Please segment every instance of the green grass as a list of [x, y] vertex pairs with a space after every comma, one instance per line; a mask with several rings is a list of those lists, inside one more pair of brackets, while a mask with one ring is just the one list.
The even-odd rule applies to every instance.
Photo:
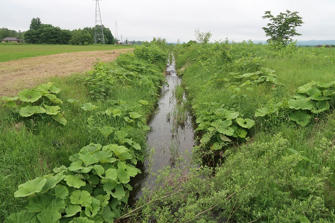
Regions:
[[[255, 120], [256, 124], [248, 133], [248, 140], [236, 140], [232, 145], [215, 152], [210, 149], [211, 143], [219, 142], [217, 138], [212, 138], [205, 151], [195, 147], [193, 152], [202, 159], [206, 158], [206, 164], [217, 164], [214, 177], [212, 169], [205, 168], [201, 170], [191, 171], [188, 176], [180, 176], [181, 172], [166, 174], [170, 181], [154, 193], [150, 192], [139, 202], [138, 206], [146, 205], [130, 222], [148, 221], [167, 222], [303, 222], [334, 222], [335, 201], [334, 197], [335, 187], [335, 161], [334, 154], [335, 126], [334, 122], [335, 112], [333, 103], [331, 110], [318, 116], [306, 127], [300, 127], [288, 119], [289, 111], [285, 110], [266, 118], [254, 118], [255, 111], [269, 103], [274, 103], [288, 99], [294, 95], [298, 87], [311, 81], [330, 82], [335, 80], [335, 49], [319, 48], [299, 48], [294, 51], [290, 50], [274, 51], [265, 46], [246, 44], [215, 44], [195, 44], [190, 46], [180, 45], [176, 48], [176, 61], [179, 69], [187, 65], [182, 73], [183, 81], [196, 123], [195, 128], [211, 119], [208, 114], [221, 106], [237, 111], [245, 117]], [[274, 69], [282, 85], [264, 84], [254, 84], [243, 86], [239, 83], [231, 88], [227, 84], [228, 73], [232, 71], [242, 74], [252, 72], [246, 70], [259, 66]], [[211, 130], [208, 128], [195, 134], [198, 143], [206, 140], [205, 134]], [[155, 199], [159, 200], [147, 206], [147, 202]]]
[[39, 45], [41, 44], [0, 44], [0, 62], [2, 62], [19, 59], [24, 58], [39, 56], [49, 55], [63, 53], [74, 52], [87, 51], [110, 50], [124, 48], [128, 48], [132, 46], [110, 45], [89, 45], [85, 46], [67, 45], [51, 45], [45, 44]]
[[[22, 210], [28, 199], [14, 198], [13, 194], [17, 189], [18, 185], [40, 176], [51, 173], [52, 169], [61, 165], [69, 165], [69, 156], [78, 152], [82, 147], [91, 143], [99, 143], [104, 145], [112, 143], [117, 143], [114, 138], [104, 138], [97, 129], [92, 130], [88, 125], [88, 118], [95, 113], [89, 112], [84, 112], [80, 107], [85, 103], [91, 102], [97, 106], [99, 111], [104, 111], [108, 108], [115, 108], [114, 101], [123, 101], [126, 108], [139, 108], [135, 111], [139, 113], [144, 117], [148, 119], [153, 110], [158, 99], [158, 93], [153, 96], [152, 92], [158, 92], [163, 78], [163, 70], [161, 74], [158, 67], [155, 74], [156, 82], [152, 83], [150, 87], [141, 85], [136, 81], [128, 83], [114, 81], [111, 96], [102, 101], [97, 101], [93, 100], [85, 84], [87, 76], [82, 74], [73, 75], [65, 78], [52, 78], [51, 81], [62, 90], [59, 96], [64, 102], [62, 108], [65, 118], [69, 121], [65, 127], [47, 119], [42, 120], [38, 119], [34, 121], [34, 128], [29, 128], [31, 121], [28, 120], [24, 121], [4, 107], [0, 106], [0, 201], [0, 222], [2, 222], [11, 214]], [[127, 126], [124, 121], [120, 121], [113, 123], [113, 128], [127, 128], [129, 137], [140, 144], [142, 149], [142, 156], [138, 157], [139, 160], [143, 159], [143, 154], [145, 153], [146, 131], [139, 127]], [[80, 49], [87, 49], [96, 50], [101, 46], [87, 46]], [[130, 60], [123, 59], [123, 63], [128, 62], [131, 66], [134, 57], [123, 57], [132, 59]], [[139, 105], [139, 100], [145, 100], [149, 103], [144, 106]], [[140, 58], [136, 61], [142, 61], [143, 64], [153, 65]], [[76, 99], [75, 103], [69, 103], [66, 99]], [[115, 60], [113, 67], [117, 66]], [[60, 50], [58, 45], [55, 49]], [[148, 82], [151, 77], [147, 76]], [[138, 76], [143, 74], [136, 73]], [[103, 123], [105, 126], [109, 123]]]

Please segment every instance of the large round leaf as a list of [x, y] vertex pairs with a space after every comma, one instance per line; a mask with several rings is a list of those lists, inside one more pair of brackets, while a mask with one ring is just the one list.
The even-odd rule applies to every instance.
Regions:
[[326, 101], [317, 101], [313, 103], [315, 104], [314, 105], [312, 110], [311, 110], [314, 114], [318, 114], [322, 112], [326, 111], [330, 109], [330, 106], [328, 102]]
[[245, 119], [241, 118], [237, 118], [236, 121], [238, 125], [244, 128], [248, 129], [252, 128], [255, 124], [255, 121], [247, 118]]
[[42, 114], [46, 112], [46, 111], [43, 107], [39, 106], [35, 106], [27, 105], [29, 106], [22, 107], [19, 112], [20, 116], [23, 117], [29, 117], [35, 114]]
[[47, 181], [48, 180], [43, 177], [39, 177], [18, 186], [18, 190], [14, 193], [14, 197], [25, 197], [41, 192]]
[[60, 107], [58, 106], [50, 106], [44, 105], [44, 106], [46, 113], [46, 114], [51, 115], [56, 115], [60, 113]]
[[33, 103], [37, 101], [42, 97], [42, 93], [39, 91], [29, 89], [25, 89], [27, 90], [24, 90], [18, 93], [18, 96], [20, 101], [25, 102]]
[[303, 111], [293, 111], [290, 115], [290, 119], [295, 122], [299, 125], [303, 127], [307, 126], [310, 123], [311, 117], [312, 116], [307, 113]]
[[312, 100], [306, 97], [300, 97], [298, 98], [290, 99], [288, 102], [289, 107], [290, 109], [301, 110], [311, 110], [313, 109], [313, 105]]

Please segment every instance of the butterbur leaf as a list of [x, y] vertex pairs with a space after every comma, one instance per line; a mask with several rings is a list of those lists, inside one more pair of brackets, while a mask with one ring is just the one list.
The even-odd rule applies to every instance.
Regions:
[[99, 159], [94, 155], [96, 154], [89, 153], [87, 152], [83, 153], [85, 152], [80, 152], [79, 155], [80, 160], [86, 165], [84, 166], [88, 166], [99, 162]]
[[120, 169], [117, 169], [117, 176], [120, 182], [124, 184], [126, 184], [130, 182], [130, 177], [126, 171], [122, 168], [118, 168]]
[[244, 128], [248, 129], [252, 128], [255, 124], [255, 121], [247, 118], [245, 119], [241, 118], [237, 118], [236, 121], [238, 125]]
[[224, 145], [223, 143], [216, 142], [209, 148], [212, 150], [221, 150]]
[[59, 114], [52, 116], [51, 117], [56, 121], [64, 126], [68, 125], [67, 124], [67, 121], [62, 114], [59, 113]]
[[14, 197], [25, 197], [41, 192], [44, 186], [47, 182], [47, 178], [46, 180], [44, 177], [39, 177], [32, 180], [28, 181], [25, 183], [18, 186], [18, 190], [14, 193]]
[[313, 109], [313, 105], [312, 101], [308, 98], [303, 97], [299, 97], [299, 98], [290, 99], [288, 102], [288, 104], [290, 109], [301, 110], [311, 110]]
[[138, 118], [142, 117], [142, 115], [136, 112], [130, 112], [129, 114], [130, 118], [134, 119], [138, 119]]
[[312, 113], [317, 114], [321, 113], [330, 109], [330, 106], [328, 102], [326, 101], [316, 101], [315, 103], [314, 101], [313, 109], [311, 111]]
[[35, 90], [40, 92], [44, 94], [46, 94], [50, 92], [50, 89], [53, 84], [52, 82], [47, 82], [49, 83], [45, 83], [40, 85], [35, 88]]
[[311, 119], [311, 115], [310, 115], [307, 113], [303, 111], [299, 111], [299, 110], [297, 111], [293, 111], [290, 115], [290, 119], [295, 122], [299, 125], [303, 127], [307, 126], [310, 123]]
[[96, 107], [98, 106], [96, 106], [91, 103], [86, 103], [82, 105], [81, 109], [85, 111], [92, 111], [98, 108]]
[[69, 223], [96, 223], [95, 221], [91, 220], [86, 217], [80, 217], [72, 219]]
[[79, 189], [81, 187], [85, 186], [86, 184], [86, 182], [81, 179], [78, 175], [68, 175], [66, 176], [65, 176], [64, 180], [65, 180], [68, 186], [73, 187]]
[[114, 192], [111, 193], [111, 195], [115, 198], [119, 200], [123, 199], [126, 194], [122, 185], [120, 184], [116, 186]]
[[239, 115], [239, 112], [237, 112], [226, 110], [224, 115], [227, 120], [232, 120], [236, 119]]
[[25, 102], [33, 103], [37, 101], [42, 97], [42, 93], [39, 91], [29, 89], [25, 89], [27, 90], [24, 90], [18, 93], [18, 96], [20, 101]]
[[61, 213], [56, 210], [52, 209], [46, 209], [48, 210], [44, 210], [37, 215], [37, 217], [39, 221], [40, 222], [57, 223], [59, 222], [59, 219], [61, 219]]
[[148, 105], [150, 103], [148, 101], [144, 100], [139, 100], [139, 103], [143, 105]]
[[53, 188], [60, 182], [64, 179], [64, 175], [62, 174], [58, 174], [56, 175], [47, 175], [43, 177], [47, 180], [47, 181], [43, 188], [41, 192], [43, 192], [43, 193], [48, 191]]
[[60, 113], [60, 107], [58, 106], [50, 106], [44, 105], [44, 106], [46, 113], [46, 114], [51, 115], [56, 115]]
[[81, 212], [81, 206], [77, 205], [69, 205], [65, 210], [66, 215], [64, 216], [67, 217], [71, 217], [75, 215], [80, 212]]
[[57, 185], [55, 188], [55, 193], [56, 197], [57, 197], [64, 200], [65, 199], [68, 197], [69, 193], [69, 192], [66, 186], [62, 185]]
[[112, 168], [108, 168], [110, 169], [106, 170], [105, 174], [105, 178], [110, 179], [114, 181], [117, 181], [118, 174], [116, 169]]
[[19, 112], [20, 116], [23, 117], [29, 117], [35, 114], [42, 114], [46, 112], [46, 111], [43, 107], [39, 106], [35, 106], [27, 105], [29, 106], [22, 107]]
[[86, 207], [90, 206], [92, 202], [92, 198], [89, 192], [84, 190], [76, 190], [74, 191], [73, 191], [70, 197], [70, 199], [71, 203], [76, 205], [77, 204]]
[[108, 145], [103, 148], [104, 150], [109, 149], [121, 160], [128, 160], [132, 158], [132, 156], [129, 152], [129, 149], [125, 148], [127, 147], [117, 145], [115, 144], [110, 144], [112, 145]]
[[91, 217], [93, 217], [98, 214], [98, 213], [100, 209], [100, 201], [98, 199], [94, 198], [92, 198], [92, 202], [91, 205], [85, 208], [85, 212], [86, 216]]
[[61, 89], [56, 87], [56, 86], [52, 84], [52, 85], [49, 90], [51, 93], [58, 94], [61, 92]]
[[1, 99], [1, 101], [6, 102], [14, 102], [18, 100], [20, 98], [16, 96], [15, 97], [11, 97], [3, 96]]
[[139, 169], [133, 166], [129, 165], [127, 165], [126, 168], [127, 173], [130, 177], [134, 177], [139, 173], [141, 172]]
[[52, 103], [57, 104], [61, 104], [64, 102], [55, 95], [53, 94], [45, 94], [44, 96], [48, 98]]
[[99, 128], [99, 132], [106, 138], [108, 138], [114, 131], [116, 129], [110, 126], [105, 126], [101, 128]]
[[98, 165], [94, 165], [94, 167], [93, 168], [98, 176], [102, 177], [102, 175], [103, 175], [105, 171], [103, 167], [104, 166]]

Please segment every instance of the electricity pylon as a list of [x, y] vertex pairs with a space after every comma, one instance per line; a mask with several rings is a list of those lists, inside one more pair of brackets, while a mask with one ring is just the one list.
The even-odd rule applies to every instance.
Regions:
[[94, 34], [94, 38], [95, 44], [100, 43], [105, 44], [105, 39], [103, 31], [102, 17], [101, 15], [100, 4], [100, 0], [95, 0], [96, 4], [95, 11], [95, 21]]

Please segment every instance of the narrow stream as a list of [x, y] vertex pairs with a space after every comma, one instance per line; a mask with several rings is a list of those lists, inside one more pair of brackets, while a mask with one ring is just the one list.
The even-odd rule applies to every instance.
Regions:
[[[135, 197], [138, 198], [142, 195], [141, 188], [145, 187], [150, 189], [154, 187], [157, 173], [162, 170], [168, 167], [177, 168], [186, 168], [190, 165], [192, 158], [192, 150], [194, 143], [194, 135], [191, 116], [182, 103], [178, 103], [175, 94], [176, 88], [181, 84], [181, 80], [177, 75], [174, 56], [171, 55], [167, 65], [166, 74], [166, 83], [162, 88], [161, 93], [161, 97], [158, 103], [158, 107], [150, 123], [151, 131], [148, 135], [147, 140], [148, 149], [151, 151], [148, 159], [145, 163], [145, 173], [142, 178], [137, 184], [141, 184], [134, 187], [140, 188]], [[186, 99], [185, 95], [183, 95], [184, 102]]]

